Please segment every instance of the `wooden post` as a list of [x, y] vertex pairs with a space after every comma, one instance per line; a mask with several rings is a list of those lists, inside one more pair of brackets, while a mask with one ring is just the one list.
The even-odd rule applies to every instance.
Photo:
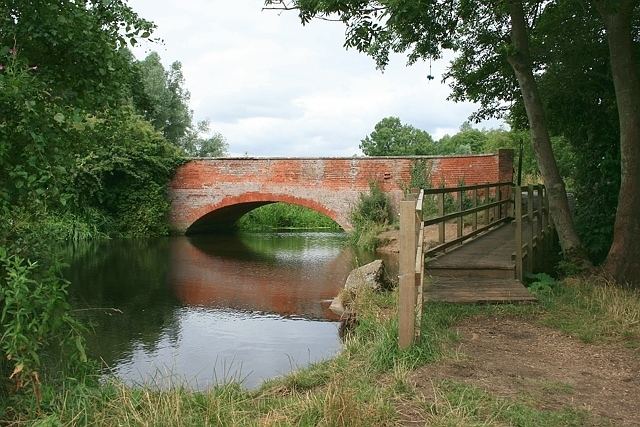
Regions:
[[[485, 204], [489, 203], [490, 201], [490, 188], [489, 183], [486, 183], [485, 194]], [[490, 208], [487, 207], [486, 211], [485, 212], [485, 225], [487, 225], [491, 222], [489, 217], [490, 215]]]
[[420, 338], [423, 302], [424, 272], [424, 254], [423, 250], [424, 246], [424, 227], [421, 221], [418, 226], [421, 229], [418, 235], [416, 253], [415, 268], [414, 272], [415, 276], [415, 290], [414, 292], [416, 296], [415, 311], [415, 324], [414, 328], [415, 332], [414, 338], [417, 342]]
[[[473, 206], [475, 209], [478, 205], [478, 189], [474, 187], [473, 194]], [[478, 226], [478, 212], [476, 211], [473, 215], [473, 231], [477, 230]]]
[[[547, 189], [543, 184], [543, 197], [541, 201], [543, 212], [543, 224], [544, 252], [544, 259], [547, 259], [547, 256], [551, 251], [553, 247], [553, 233], [551, 229], [551, 219], [549, 209]], [[545, 263], [545, 269], [547, 269], [548, 263]]]
[[533, 204], [535, 222], [534, 226], [535, 240], [536, 244], [534, 250], [534, 262], [533, 267], [536, 272], [543, 270], [542, 263], [544, 253], [542, 235], [542, 208], [540, 186], [541, 185], [537, 184], [533, 186], [534, 195]]
[[[458, 216], [457, 221], [457, 237], [462, 237], [463, 233], [463, 218], [462, 216]], [[462, 212], [463, 208], [463, 191], [458, 191], [458, 212]]]
[[528, 247], [527, 254], [527, 273], [533, 273], [535, 252], [533, 242], [535, 234], [533, 212], [533, 185], [529, 184], [527, 188], [527, 208], [528, 230], [527, 243]]
[[[497, 214], [497, 219], [502, 219], [503, 217], [503, 209], [502, 204], [500, 204], [497, 206], [498, 216]], [[502, 190], [501, 186], [499, 186], [496, 188], [497, 196], [497, 201], [501, 202], [502, 200]]]
[[522, 236], [522, 194], [520, 186], [514, 186], [514, 194], [515, 226], [515, 247], [516, 257], [515, 261], [516, 265], [516, 279], [522, 282], [523, 280], [523, 265]]
[[414, 214], [415, 220], [415, 224], [414, 228], [416, 237], [416, 241], [418, 241], [418, 237], [421, 229], [421, 225], [423, 218], [422, 214], [423, 200], [424, 195], [422, 189], [417, 197]]
[[415, 333], [415, 308], [416, 304], [415, 281], [415, 258], [416, 250], [415, 219], [415, 210], [416, 202], [411, 200], [405, 200], [400, 202], [400, 224], [399, 241], [400, 245], [399, 262], [399, 329], [398, 333], [399, 339], [399, 345], [401, 349], [406, 349], [412, 344]]
[[[441, 218], [445, 213], [445, 205], [444, 192], [438, 194], [438, 214]], [[442, 221], [438, 223], [439, 239], [439, 243], [441, 244], [445, 242], [445, 223], [446, 222]]]

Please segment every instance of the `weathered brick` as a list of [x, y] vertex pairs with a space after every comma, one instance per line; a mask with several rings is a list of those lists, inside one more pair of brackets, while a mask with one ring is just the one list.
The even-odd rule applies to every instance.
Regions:
[[179, 168], [170, 185], [171, 211], [171, 224], [177, 232], [185, 232], [196, 222], [202, 225], [205, 220], [232, 222], [251, 209], [270, 202], [285, 202], [305, 206], [327, 215], [345, 229], [351, 229], [349, 215], [360, 194], [368, 191], [369, 183], [375, 180], [390, 197], [393, 206], [397, 207], [410, 180], [412, 167], [416, 159], [425, 159], [431, 172], [432, 186], [455, 186], [462, 182], [469, 184], [512, 180], [513, 152], [509, 150], [500, 150], [499, 154], [429, 157], [290, 158], [229, 158], [192, 160]]

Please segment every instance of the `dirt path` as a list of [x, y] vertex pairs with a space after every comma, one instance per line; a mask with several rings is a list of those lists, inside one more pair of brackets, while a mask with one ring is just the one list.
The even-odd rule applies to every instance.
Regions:
[[592, 345], [583, 343], [560, 332], [518, 319], [480, 317], [467, 320], [456, 328], [461, 338], [454, 351], [455, 359], [425, 366], [413, 372], [409, 379], [418, 392], [428, 398], [433, 395], [433, 384], [443, 380], [449, 380], [478, 387], [497, 397], [513, 400], [525, 400], [539, 409], [557, 410], [568, 407], [586, 411], [598, 418], [605, 418], [616, 426], [640, 426], [640, 355], [639, 351], [608, 345]]

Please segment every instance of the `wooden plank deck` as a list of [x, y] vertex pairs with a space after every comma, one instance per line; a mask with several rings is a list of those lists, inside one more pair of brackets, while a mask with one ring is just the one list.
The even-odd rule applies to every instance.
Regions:
[[515, 264], [512, 259], [512, 255], [515, 249], [514, 224], [510, 223], [489, 231], [478, 237], [433, 259], [426, 262], [425, 292], [424, 296], [425, 300], [461, 303], [531, 301], [535, 300], [522, 283], [515, 279]]

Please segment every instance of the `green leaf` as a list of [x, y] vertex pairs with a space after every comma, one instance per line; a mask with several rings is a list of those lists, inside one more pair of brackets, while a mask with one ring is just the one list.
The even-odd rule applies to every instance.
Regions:
[[87, 362], [87, 358], [81, 336], [80, 335], [76, 335], [75, 340], [75, 344], [79, 354], [81, 362]]
[[53, 118], [56, 122], [61, 124], [62, 123], [65, 121], [65, 117], [64, 114], [60, 113], [56, 113]]

